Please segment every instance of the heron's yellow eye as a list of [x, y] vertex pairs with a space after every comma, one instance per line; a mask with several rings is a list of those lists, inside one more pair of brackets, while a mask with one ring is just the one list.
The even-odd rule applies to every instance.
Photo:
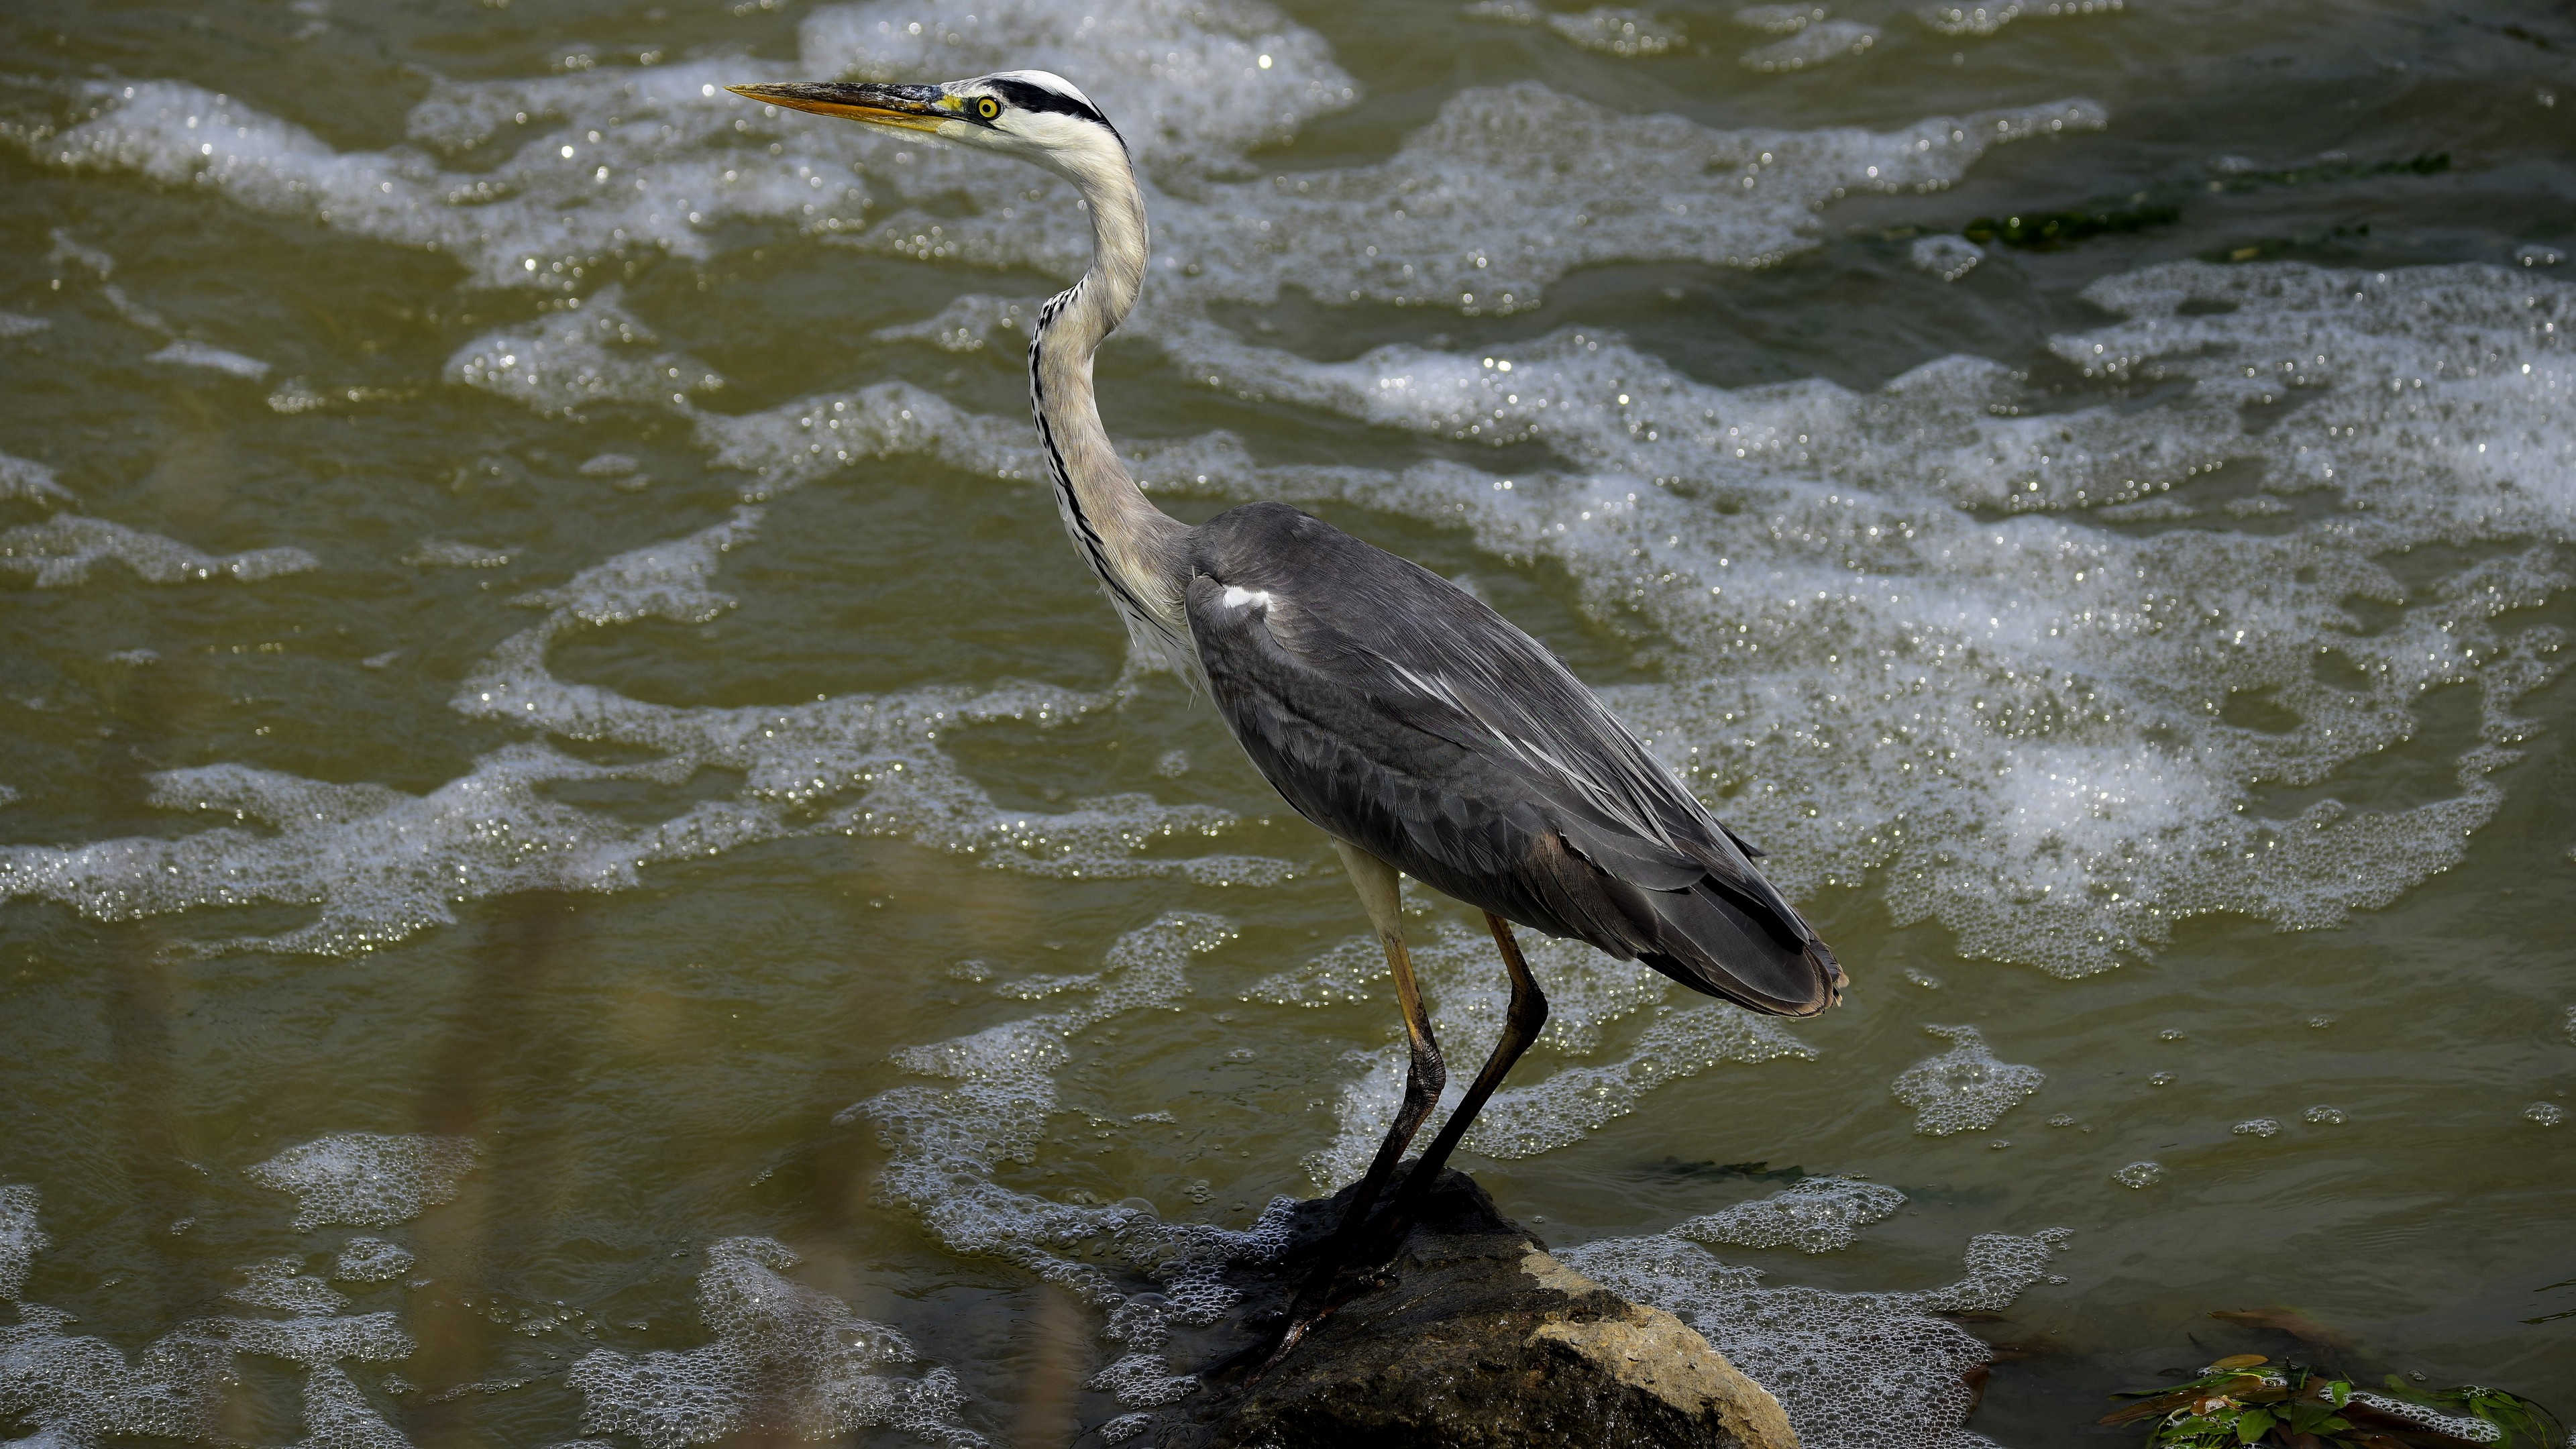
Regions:
[[987, 121], [994, 120], [1000, 114], [1001, 104], [990, 96], [976, 100], [976, 112], [979, 117]]

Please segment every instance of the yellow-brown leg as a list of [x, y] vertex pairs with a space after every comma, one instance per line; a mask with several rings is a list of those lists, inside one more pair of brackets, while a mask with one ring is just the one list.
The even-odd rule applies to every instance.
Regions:
[[1342, 1218], [1294, 1300], [1280, 1342], [1262, 1366], [1262, 1372], [1285, 1357], [1315, 1324], [1333, 1310], [1333, 1283], [1359, 1246], [1373, 1206], [1400, 1164], [1404, 1152], [1442, 1092], [1447, 1075], [1402, 937], [1399, 876], [1395, 868], [1360, 849], [1335, 841], [1388, 957], [1411, 1052], [1401, 1104], [1372, 1162], [1358, 1184]]
[[1546, 998], [1529, 970], [1507, 921], [1489, 912], [1485, 915], [1511, 981], [1511, 994], [1503, 1029], [1491, 1054], [1455, 1110], [1410, 1171], [1382, 1231], [1382, 1247], [1389, 1251], [1400, 1245], [1440, 1171], [1489, 1098], [1543, 1028], [1549, 1013]]

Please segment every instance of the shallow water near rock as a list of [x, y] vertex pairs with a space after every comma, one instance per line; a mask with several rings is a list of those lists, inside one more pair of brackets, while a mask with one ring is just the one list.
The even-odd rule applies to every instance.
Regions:
[[[1136, 667], [1039, 488], [1020, 357], [1036, 305], [1080, 270], [1088, 238], [1069, 192], [1036, 171], [739, 102], [727, 82], [1059, 70], [1117, 119], [1144, 176], [1157, 244], [1143, 308], [1098, 360], [1104, 414], [1149, 489], [1184, 518], [1282, 497], [1460, 580], [1551, 645], [1752, 841], [1851, 970], [1847, 1003], [1809, 1024], [1759, 1020], [1577, 947], [1527, 942], [1557, 1011], [1459, 1162], [1580, 1272], [1689, 1320], [1779, 1398], [1810, 1447], [2069, 1443], [2122, 1387], [2285, 1338], [2206, 1315], [2287, 1306], [2344, 1334], [2357, 1361], [2569, 1403], [2576, 1378], [2576, 1127], [2576, 762], [2566, 644], [2576, 617], [2576, 29], [2550, 4], [1658, 6], [862, 3], [76, 6], [32, 0], [0, 29], [0, 1112], [0, 1437], [281, 1443], [1142, 1442], [1197, 1386], [1167, 1346], [1226, 1311], [1222, 1265], [1278, 1249], [1284, 1207], [1349, 1179], [1395, 1106], [1402, 1065], [1391, 990], [1339, 868], [1177, 680]], [[1482, 1056], [1507, 996], [1474, 920], [1422, 896], [1418, 959], [1453, 1062]]]

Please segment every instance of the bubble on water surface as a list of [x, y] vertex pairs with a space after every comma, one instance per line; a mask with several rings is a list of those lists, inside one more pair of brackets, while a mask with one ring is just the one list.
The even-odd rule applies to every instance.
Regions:
[[1999, 0], [1995, 3], [1975, 4], [1938, 4], [1916, 11], [1917, 18], [1934, 32], [1947, 36], [1990, 36], [2020, 17], [2059, 18], [2122, 13], [2126, 0]]
[[1674, 1313], [1699, 1331], [1727, 1360], [1777, 1397], [1802, 1443], [1849, 1449], [1910, 1449], [1927, 1444], [1962, 1449], [1984, 1442], [1963, 1428], [1977, 1397], [1960, 1375], [1991, 1360], [1990, 1347], [1942, 1315], [1999, 1312], [2044, 1275], [2060, 1231], [2033, 1236], [1979, 1235], [1966, 1248], [1966, 1274], [1956, 1283], [1928, 1290], [1842, 1293], [1807, 1287], [1762, 1288], [1760, 1271], [1723, 1263], [1698, 1244], [1668, 1234], [1597, 1241], [1557, 1253], [1568, 1266], [1616, 1291]]
[[374, 1227], [403, 1222], [455, 1197], [464, 1176], [475, 1167], [482, 1149], [469, 1138], [343, 1132], [292, 1148], [244, 1170], [244, 1175], [264, 1187], [294, 1195], [300, 1203], [293, 1225], [303, 1231], [334, 1222]]
[[0, 501], [10, 500], [25, 501], [53, 507], [67, 506], [75, 501], [74, 495], [57, 481], [54, 470], [41, 463], [0, 452]]
[[1011, 334], [1016, 341], [1024, 338], [1034, 325], [1041, 303], [1032, 299], [1003, 297], [974, 293], [958, 296], [926, 320], [881, 327], [869, 335], [878, 342], [921, 341], [948, 352], [982, 351], [995, 333]]
[[182, 340], [172, 342], [147, 357], [146, 361], [213, 371], [254, 381], [262, 380], [271, 369], [268, 363], [239, 353], [191, 341]]
[[551, 415], [575, 412], [586, 403], [685, 404], [689, 394], [722, 388], [724, 380], [704, 364], [679, 353], [651, 350], [658, 338], [625, 308], [614, 285], [563, 309], [545, 313], [530, 323], [496, 330], [466, 343], [449, 359], [444, 373], [449, 381], [490, 391]]
[[2524, 1108], [2521, 1115], [2527, 1120], [2544, 1127], [2553, 1127], [2562, 1123], [2566, 1117], [2566, 1111], [2562, 1106], [2548, 1101], [2535, 1101]]
[[2238, 1122], [2229, 1129], [2235, 1135], [2269, 1138], [2278, 1134], [2282, 1129], [2282, 1125], [2277, 1119], [2265, 1118], [2256, 1118]]
[[1787, 38], [1750, 49], [1739, 55], [1739, 63], [1747, 68], [1764, 72], [1796, 71], [1819, 66], [1843, 57], [1863, 54], [1876, 43], [1881, 33], [1876, 27], [1853, 21], [1826, 20], [1809, 24]]
[[461, 541], [425, 538], [401, 561], [414, 567], [461, 568], [496, 568], [507, 565], [511, 556], [505, 551]]
[[345, 1371], [334, 1365], [322, 1365], [309, 1372], [302, 1393], [302, 1422], [307, 1434], [295, 1449], [411, 1449], [412, 1441], [383, 1418]]
[[1979, 1031], [1971, 1026], [1926, 1026], [1924, 1031], [1951, 1041], [1954, 1046], [1905, 1070], [1890, 1087], [1898, 1101], [1916, 1112], [1916, 1133], [1938, 1136], [1993, 1127], [2006, 1112], [2044, 1085], [2046, 1075], [2035, 1067], [1999, 1061], [1986, 1046]]
[[371, 1237], [357, 1236], [347, 1240], [336, 1257], [330, 1274], [333, 1278], [344, 1281], [365, 1282], [380, 1282], [398, 1278], [416, 1264], [415, 1255], [400, 1245]]
[[2165, 1168], [2157, 1162], [2142, 1160], [2128, 1164], [2114, 1171], [2111, 1175], [2114, 1181], [2120, 1185], [2134, 1189], [2148, 1188], [2160, 1182], [2165, 1174]]
[[1808, 1178], [1780, 1192], [1684, 1222], [1669, 1230], [1673, 1236], [1704, 1242], [1759, 1248], [1787, 1245], [1811, 1254], [1848, 1248], [1860, 1228], [1892, 1216], [1907, 1200], [1897, 1189], [1852, 1178], [1831, 1175]]
[[[1004, 811], [938, 747], [946, 732], [982, 723], [1021, 722], [1043, 727], [1107, 706], [1114, 696], [1011, 683], [981, 691], [943, 686], [774, 707], [697, 709], [646, 703], [600, 687], [565, 683], [546, 670], [545, 652], [564, 631], [658, 618], [704, 623], [733, 605], [711, 585], [724, 553], [755, 538], [761, 512], [745, 508], [713, 528], [618, 555], [519, 601], [547, 612], [541, 624], [501, 642], [467, 677], [451, 704], [466, 716], [641, 748], [656, 756], [636, 764], [597, 766], [535, 741], [505, 746], [423, 796], [369, 784], [336, 784], [232, 764], [158, 772], [147, 797], [157, 808], [221, 812], [272, 828], [264, 835], [226, 825], [173, 838], [137, 837], [69, 846], [0, 846], [0, 895], [49, 898], [104, 921], [259, 902], [315, 907], [313, 923], [273, 935], [196, 943], [202, 949], [357, 954], [454, 921], [461, 902], [532, 889], [597, 892], [633, 889], [646, 865], [718, 854], [751, 843], [826, 832], [903, 838], [1027, 873], [1068, 878], [1167, 875], [1215, 885], [1276, 883], [1292, 874], [1285, 861], [1229, 854], [1157, 859], [1140, 853], [1165, 840], [1214, 837], [1237, 818], [1211, 806], [1167, 806], [1142, 793], [1081, 799], [1060, 811]], [[707, 767], [742, 771], [745, 785], [731, 798], [694, 801], [645, 826], [553, 799], [544, 787], [561, 781], [630, 780], [676, 787]]]
[[[190, 1320], [131, 1355], [105, 1340], [69, 1333], [70, 1313], [18, 1298], [15, 1324], [0, 1328], [0, 1420], [34, 1432], [20, 1443], [59, 1449], [97, 1449], [105, 1439], [138, 1436], [220, 1443], [235, 1436], [225, 1416], [229, 1390], [242, 1382], [237, 1358], [247, 1355], [285, 1360], [305, 1367], [306, 1442], [319, 1448], [390, 1449], [406, 1442], [384, 1424], [336, 1366], [340, 1361], [388, 1362], [411, 1355], [416, 1345], [390, 1312], [338, 1317], [322, 1306], [322, 1295], [339, 1298], [317, 1280], [298, 1278], [295, 1259], [250, 1267], [248, 1294], [298, 1312], [291, 1318], [200, 1317]], [[23, 1289], [25, 1259], [48, 1245], [35, 1226], [36, 1197], [32, 1187], [0, 1187], [0, 1296], [16, 1298]]]
[[300, 1317], [328, 1315], [348, 1305], [349, 1300], [322, 1280], [304, 1273], [301, 1259], [286, 1257], [250, 1264], [239, 1269], [246, 1282], [226, 1292], [227, 1299], [254, 1306], [278, 1309]]
[[1946, 282], [1956, 282], [1965, 276], [1985, 259], [1983, 249], [1961, 236], [1941, 234], [1918, 238], [1910, 248], [1909, 258], [1913, 266]]
[[1735, 23], [1746, 28], [1770, 34], [1794, 34], [1828, 17], [1829, 10], [1822, 5], [1766, 4], [1739, 9], [1731, 16]]
[[2302, 1115], [2306, 1122], [2317, 1125], [2342, 1125], [2349, 1120], [2347, 1113], [2341, 1109], [2328, 1105], [2316, 1105], [2306, 1109]]
[[884, 1371], [918, 1362], [920, 1356], [896, 1330], [858, 1317], [841, 1301], [782, 1276], [799, 1258], [777, 1241], [746, 1236], [710, 1244], [696, 1294], [699, 1316], [716, 1338], [695, 1350], [628, 1355], [603, 1347], [586, 1354], [565, 1374], [565, 1382], [584, 1396], [583, 1432], [631, 1435], [650, 1449], [679, 1449], [754, 1429], [801, 1440], [839, 1438], [869, 1427], [889, 1427], [938, 1443], [975, 1446], [986, 1442], [961, 1423], [963, 1395], [953, 1371], [938, 1367], [912, 1379]]
[[289, 547], [255, 549], [229, 555], [210, 555], [179, 542], [102, 519], [60, 513], [42, 523], [0, 530], [0, 567], [23, 575], [39, 588], [71, 587], [87, 582], [93, 564], [108, 561], [119, 562], [144, 581], [158, 584], [203, 581], [225, 576], [245, 583], [316, 569], [320, 562], [305, 550]]
[[35, 1255], [43, 1251], [51, 1241], [38, 1227], [39, 1192], [33, 1185], [0, 1185], [0, 1299], [16, 1300], [25, 1285]]
[[1628, 58], [1664, 55], [1687, 42], [1687, 30], [1679, 23], [1633, 7], [1604, 6], [1577, 13], [1557, 14], [1507, 0], [1483, 0], [1461, 7], [1463, 17], [1508, 25], [1545, 26], [1567, 41], [1588, 50]]
[[[615, 257], [658, 251], [693, 260], [711, 256], [710, 230], [731, 219], [778, 220], [821, 234], [866, 227], [875, 186], [901, 196], [925, 179], [934, 190], [973, 176], [986, 184], [1011, 163], [803, 116], [781, 124], [724, 88], [730, 84], [830, 77], [917, 81], [1036, 66], [1074, 77], [1116, 122], [1149, 175], [1228, 166], [1246, 149], [1287, 138], [1310, 117], [1351, 104], [1357, 93], [1319, 36], [1260, 4], [1117, 0], [1073, 10], [1041, 0], [941, 4], [889, 2], [818, 8], [800, 26], [801, 57], [788, 63], [728, 56], [516, 80], [434, 81], [407, 121], [413, 144], [378, 152], [337, 152], [307, 130], [200, 87], [174, 81], [86, 82], [73, 86], [77, 120], [27, 146], [39, 160], [70, 169], [113, 169], [217, 191], [250, 208], [454, 256], [485, 286], [585, 291]], [[911, 176], [898, 156], [924, 162]]]

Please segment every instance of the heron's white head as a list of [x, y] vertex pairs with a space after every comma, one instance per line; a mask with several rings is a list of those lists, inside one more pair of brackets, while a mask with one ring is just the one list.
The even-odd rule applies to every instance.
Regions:
[[855, 82], [797, 82], [732, 86], [734, 93], [772, 105], [851, 119], [878, 126], [929, 133], [953, 142], [1010, 155], [1058, 172], [1079, 183], [1100, 178], [1109, 168], [1126, 171], [1131, 163], [1123, 139], [1093, 103], [1072, 83], [1045, 71], [1020, 70], [934, 85]]

